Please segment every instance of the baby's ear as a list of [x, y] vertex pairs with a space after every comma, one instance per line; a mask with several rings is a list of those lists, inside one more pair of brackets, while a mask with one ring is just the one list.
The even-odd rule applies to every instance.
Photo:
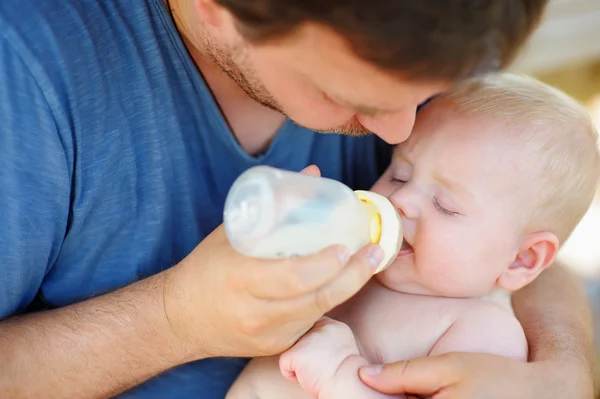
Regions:
[[559, 248], [559, 240], [555, 234], [548, 232], [538, 232], [527, 235], [521, 244], [518, 254], [508, 269], [504, 271], [498, 279], [498, 285], [505, 290], [510, 291], [516, 291], [532, 282], [540, 273], [551, 265], [557, 255]]

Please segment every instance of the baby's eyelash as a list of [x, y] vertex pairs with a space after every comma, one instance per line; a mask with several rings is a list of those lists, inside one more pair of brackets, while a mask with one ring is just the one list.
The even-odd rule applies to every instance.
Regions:
[[435, 207], [441, 212], [445, 214], [450, 216], [454, 216], [459, 214], [458, 212], [454, 212], [447, 209], [442, 206], [439, 203], [437, 199], [438, 198], [433, 197], [433, 202]]

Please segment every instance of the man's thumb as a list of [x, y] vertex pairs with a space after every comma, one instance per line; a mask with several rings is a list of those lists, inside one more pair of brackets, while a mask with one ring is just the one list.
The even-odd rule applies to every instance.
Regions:
[[392, 363], [381, 366], [375, 365], [364, 367], [359, 372], [360, 377], [365, 384], [382, 393], [389, 394], [406, 394], [433, 395], [445, 387], [449, 385], [450, 381], [449, 367], [446, 356], [437, 356], [433, 357], [425, 357]]

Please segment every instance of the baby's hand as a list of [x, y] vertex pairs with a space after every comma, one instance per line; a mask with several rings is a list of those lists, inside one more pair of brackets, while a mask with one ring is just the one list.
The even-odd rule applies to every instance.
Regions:
[[359, 355], [358, 347], [354, 336], [350, 328], [345, 324], [327, 317], [323, 317], [292, 347], [280, 356], [280, 369], [284, 377], [297, 381], [303, 389], [313, 397], [318, 398], [319, 394], [328, 383], [333, 382], [336, 372], [345, 359], [353, 355]]

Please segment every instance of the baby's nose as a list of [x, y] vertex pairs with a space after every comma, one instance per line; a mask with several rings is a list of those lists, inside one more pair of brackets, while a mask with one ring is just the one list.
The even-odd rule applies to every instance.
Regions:
[[403, 209], [401, 208], [397, 208], [398, 213], [399, 213], [402, 218], [407, 218], [407, 216]]
[[402, 219], [416, 219], [418, 216], [418, 209], [415, 198], [412, 197], [408, 191], [409, 190], [398, 190], [390, 196], [390, 200], [397, 210], [400, 215]]

